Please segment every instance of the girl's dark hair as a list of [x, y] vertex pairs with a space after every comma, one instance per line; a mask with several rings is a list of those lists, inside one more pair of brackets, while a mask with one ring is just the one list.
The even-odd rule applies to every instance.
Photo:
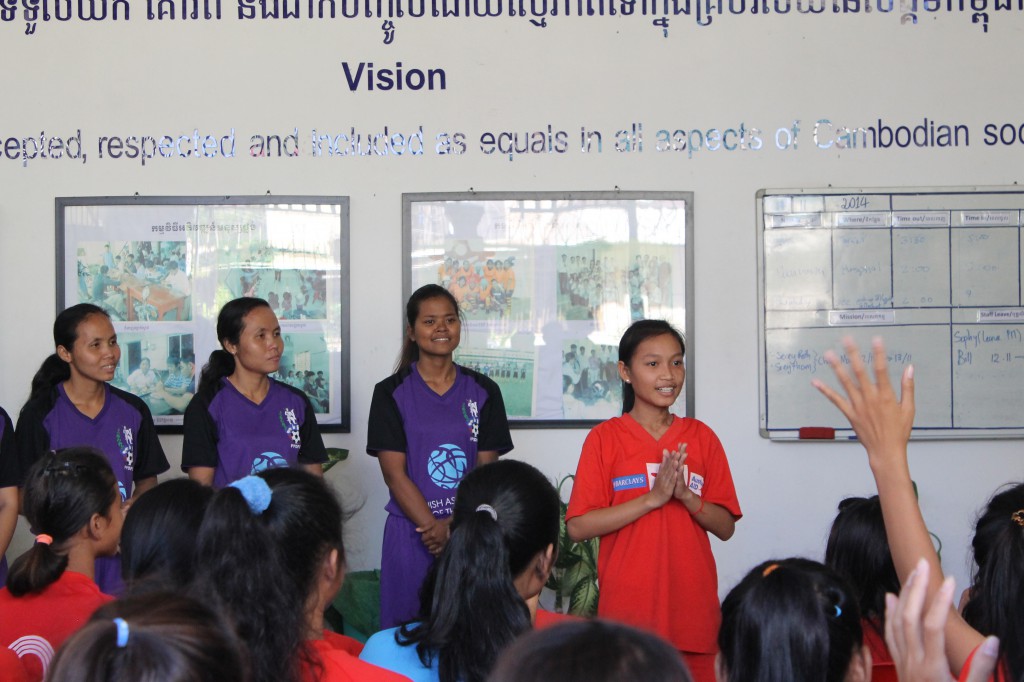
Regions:
[[[208, 607], [193, 599], [173, 592], [134, 595], [101, 607], [84, 627], [75, 633], [64, 643], [50, 667], [46, 679], [55, 682], [241, 682], [248, 679], [246, 664], [231, 631]], [[118, 628], [113, 618], [123, 619], [127, 625], [127, 642], [118, 647]]]
[[[619, 344], [619, 361], [629, 366], [640, 344], [647, 339], [667, 334], [672, 335], [679, 343], [681, 351], [685, 356], [685, 343], [681, 333], [665, 320], [637, 320], [624, 333]], [[623, 382], [623, 396], [622, 411], [623, 415], [632, 409], [635, 399], [635, 394], [631, 384]]]
[[282, 682], [299, 679], [300, 661], [305, 660], [306, 608], [322, 560], [333, 549], [343, 561], [342, 511], [338, 500], [322, 479], [299, 469], [279, 468], [258, 473], [272, 491], [268, 508], [261, 513], [254, 513], [240, 491], [232, 486], [216, 492], [201, 523], [197, 541], [195, 593], [202, 599], [230, 617], [250, 659], [254, 682]]
[[657, 636], [624, 625], [602, 620], [586, 620], [562, 624], [524, 635], [502, 653], [488, 682], [534, 682], [538, 680], [557, 680], [561, 682], [633, 682], [637, 680], [656, 680], [660, 682], [691, 682], [691, 677], [678, 651]]
[[838, 513], [831, 528], [825, 552], [825, 564], [845, 579], [852, 589], [863, 618], [867, 620], [880, 636], [884, 636], [885, 596], [887, 592], [899, 594], [901, 586], [888, 545], [879, 497], [875, 495], [869, 498], [852, 497], [842, 500], [838, 506]]
[[24, 485], [23, 512], [29, 522], [32, 533], [50, 535], [53, 544], [38, 542], [12, 563], [7, 579], [7, 586], [11, 594], [16, 597], [41, 591], [59, 579], [68, 565], [66, 542], [90, 522], [94, 513], [106, 518], [111, 506], [119, 496], [116, 480], [106, 457], [97, 449], [90, 447], [73, 447], [45, 453], [34, 462], [27, 473]]
[[[242, 297], [230, 301], [223, 306], [219, 312], [216, 329], [218, 340], [223, 344], [225, 340], [233, 344], [239, 344], [241, 334], [245, 327], [245, 317], [255, 309], [263, 307], [270, 308], [269, 302], [259, 298]], [[208, 399], [214, 394], [221, 379], [231, 375], [235, 369], [235, 360], [233, 355], [222, 348], [212, 352], [206, 365], [202, 368], [197, 392]]]
[[[532, 560], [549, 546], [557, 546], [559, 529], [559, 497], [552, 483], [537, 469], [521, 461], [503, 460], [476, 468], [463, 479], [457, 491], [448, 543], [432, 569], [421, 592], [421, 606], [418, 623], [405, 626], [396, 633], [396, 640], [405, 645], [415, 644], [421, 661], [428, 666], [435, 660], [441, 682], [479, 682], [485, 679], [503, 649], [531, 626], [528, 608], [514, 585], [514, 579], [530, 566]], [[493, 518], [481, 505], [489, 505], [497, 518]]]
[[[421, 305], [424, 301], [435, 298], [445, 298], [461, 318], [461, 311], [457, 301], [451, 292], [437, 284], [427, 284], [416, 290], [410, 297], [406, 305], [406, 321], [409, 329], [413, 328], [418, 317]], [[419, 358], [419, 349], [406, 329], [404, 335], [403, 345], [395, 371], [399, 372], [406, 369]]]
[[[999, 636], [1000, 654], [1010, 680], [1024, 680], [1024, 626], [1019, 609], [1024, 600], [1024, 482], [1006, 488], [994, 495], [977, 521], [972, 545], [976, 568], [974, 572], [970, 598], [964, 610], [964, 619], [980, 633]], [[1000, 669], [994, 678], [1002, 682], [1003, 676]]]
[[121, 556], [122, 574], [129, 594], [157, 590], [175, 591], [182, 589], [191, 582], [193, 576], [196, 539], [203, 516], [214, 493], [211, 488], [186, 478], [180, 478], [161, 483], [134, 502], [126, 517], [121, 536]]
[[[53, 336], [55, 347], [61, 346], [71, 352], [78, 335], [78, 327], [89, 315], [98, 314], [108, 318], [109, 314], [98, 306], [87, 303], [80, 303], [64, 310], [58, 314], [53, 325]], [[55, 385], [70, 378], [70, 365], [53, 352], [43, 362], [32, 379], [30, 401], [49, 394]]]
[[792, 558], [764, 562], [756, 567], [729, 592], [722, 605], [722, 622], [718, 639], [722, 666], [726, 682], [843, 682], [855, 651], [863, 642], [859, 609], [850, 589], [843, 579], [823, 564], [806, 559]]

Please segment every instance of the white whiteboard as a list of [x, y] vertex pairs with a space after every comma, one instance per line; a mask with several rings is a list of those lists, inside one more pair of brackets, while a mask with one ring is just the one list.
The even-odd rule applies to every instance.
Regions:
[[759, 293], [760, 428], [762, 436], [775, 439], [798, 438], [802, 427], [834, 428], [837, 441], [853, 436], [842, 415], [811, 386], [812, 377], [836, 384], [822, 354], [829, 348], [841, 353], [840, 339], [852, 335], [867, 357], [872, 337], [884, 338], [894, 382], [908, 363], [915, 366], [917, 412], [913, 437], [1024, 437], [1024, 303], [1021, 286], [1024, 257], [1024, 189], [991, 187], [935, 189], [832, 189], [761, 190], [757, 194]]

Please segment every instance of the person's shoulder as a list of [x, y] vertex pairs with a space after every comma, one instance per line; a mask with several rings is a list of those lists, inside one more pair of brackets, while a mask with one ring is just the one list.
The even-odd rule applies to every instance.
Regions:
[[375, 386], [375, 391], [382, 391], [386, 393], [393, 393], [400, 386], [408, 380], [411, 375], [412, 367], [410, 366], [402, 369], [380, 381]]
[[31, 419], [35, 418], [40, 419], [50, 412], [56, 405], [59, 393], [56, 384], [52, 388], [41, 395], [31, 398], [23, 405], [19, 415], [19, 424], [27, 416]]
[[271, 390], [277, 392], [281, 392], [287, 395], [290, 395], [301, 398], [304, 400], [308, 400], [308, 396], [302, 389], [269, 377], [271, 384]]

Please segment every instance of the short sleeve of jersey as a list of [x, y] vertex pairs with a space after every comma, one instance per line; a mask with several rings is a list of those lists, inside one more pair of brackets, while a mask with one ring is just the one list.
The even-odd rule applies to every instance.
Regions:
[[192, 467], [205, 467], [216, 468], [219, 462], [217, 445], [218, 441], [218, 432], [217, 427], [209, 411], [209, 401], [203, 396], [197, 393], [187, 406], [183, 419], [183, 439], [181, 468], [186, 471]]
[[367, 445], [366, 449], [367, 453], [375, 456], [381, 451], [407, 452], [408, 446], [402, 417], [398, 405], [393, 396], [395, 391], [410, 374], [408, 369], [380, 382], [375, 386], [371, 402], [368, 425]]
[[609, 483], [610, 476], [604, 457], [605, 449], [603, 445], [603, 424], [590, 431], [584, 443], [574, 479], [566, 516], [566, 520], [585, 514], [596, 509], [608, 508], [612, 502], [612, 491]]
[[133, 480], [139, 480], [161, 474], [169, 469], [169, 465], [156, 432], [154, 423], [149, 408], [143, 400], [134, 395], [111, 386], [110, 390], [112, 395], [125, 401], [138, 412], [140, 416], [136, 462], [133, 472]]
[[740, 508], [727, 458], [722, 444], [712, 429], [701, 423], [700, 436], [705, 441], [707, 469], [707, 482], [702, 496], [704, 501], [714, 503], [726, 509], [737, 519], [742, 518], [742, 512]]
[[4, 410], [0, 408], [0, 488], [16, 486], [21, 482], [19, 460], [15, 446], [14, 426], [9, 416]]
[[510, 433], [502, 394], [499, 386], [489, 377], [469, 369], [461, 368], [463, 372], [485, 389], [488, 397], [481, 411], [479, 432], [478, 451], [496, 451], [502, 455], [514, 448]]
[[28, 401], [22, 408], [15, 431], [15, 444], [17, 455], [19, 471], [19, 485], [24, 481], [24, 477], [34, 462], [45, 452], [50, 448], [50, 436], [43, 425], [46, 415], [53, 409], [55, 398], [55, 390], [42, 398]]

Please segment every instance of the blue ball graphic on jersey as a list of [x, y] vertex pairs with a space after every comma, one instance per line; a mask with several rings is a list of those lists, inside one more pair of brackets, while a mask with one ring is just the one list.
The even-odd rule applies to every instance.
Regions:
[[430, 455], [427, 465], [427, 472], [433, 482], [442, 489], [455, 489], [468, 469], [468, 459], [465, 453], [459, 446], [452, 444], [444, 444], [437, 447]]
[[288, 467], [289, 465], [286, 459], [277, 453], [271, 452], [265, 452], [254, 458], [252, 465], [250, 474], [255, 474], [262, 471], [275, 468]]

